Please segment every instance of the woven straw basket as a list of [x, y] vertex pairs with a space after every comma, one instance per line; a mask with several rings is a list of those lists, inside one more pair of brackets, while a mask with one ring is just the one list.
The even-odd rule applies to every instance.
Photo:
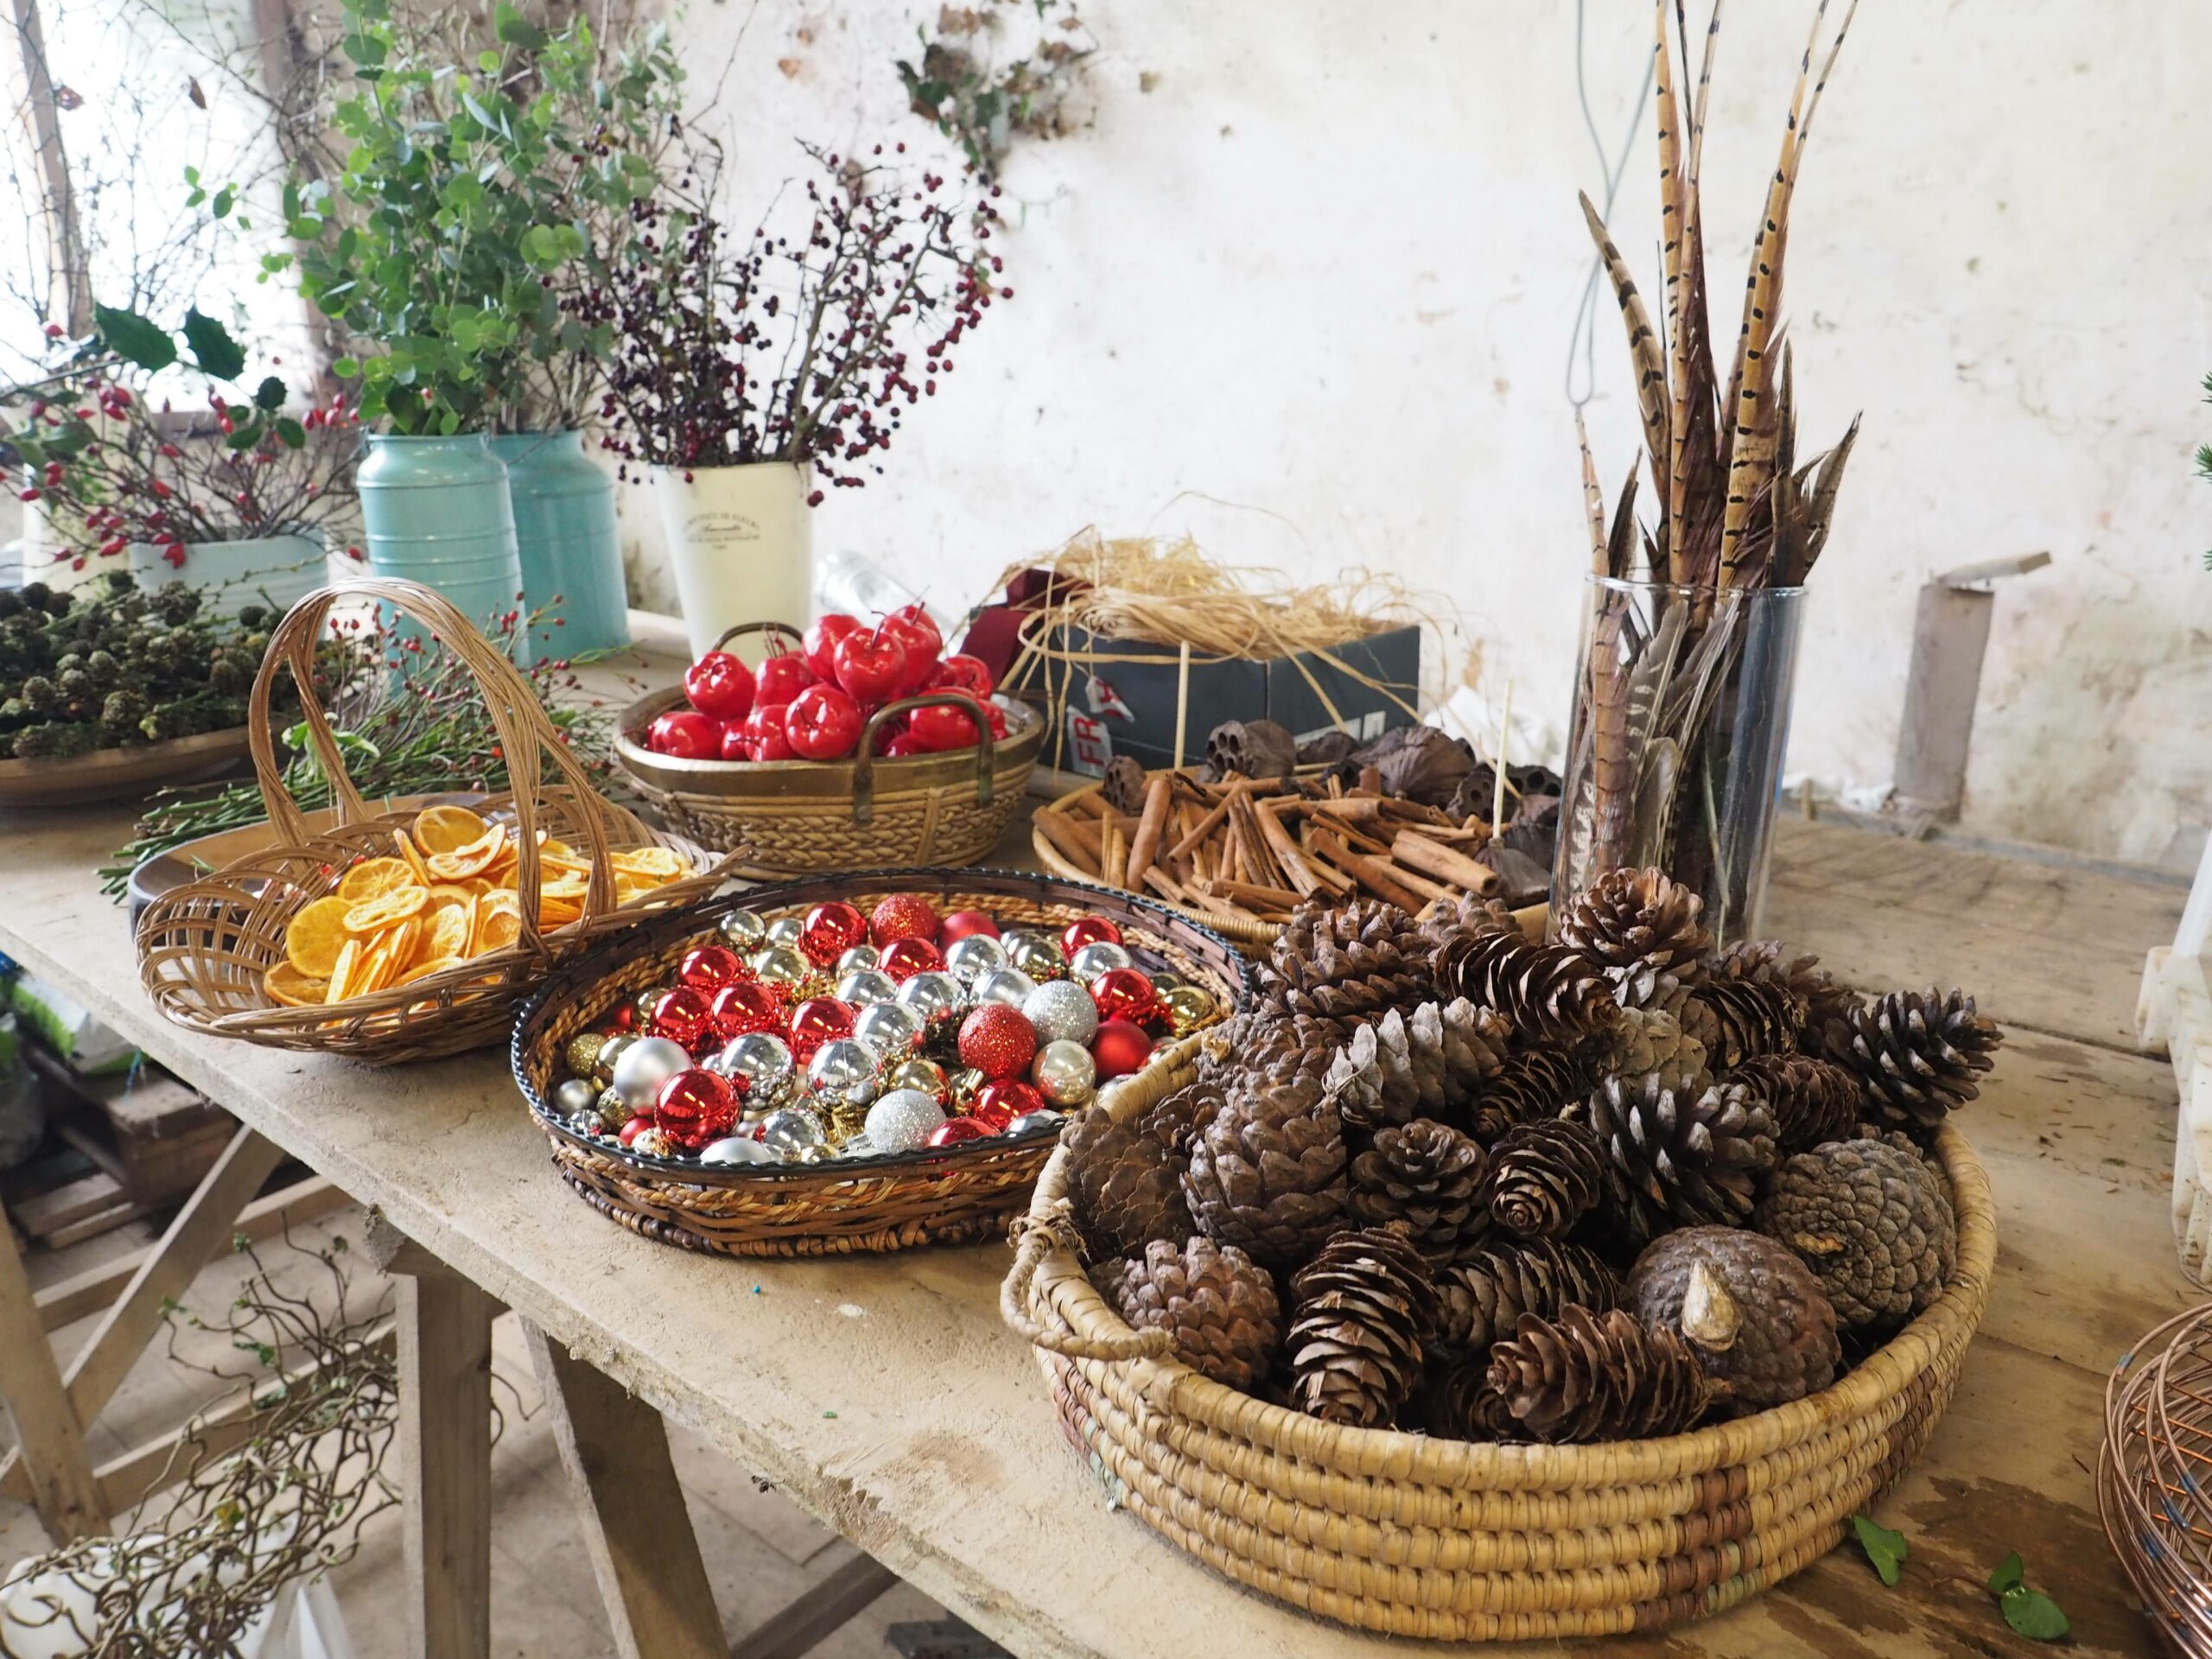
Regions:
[[[1477, 1445], [1333, 1426], [1220, 1386], [1160, 1353], [1162, 1333], [1135, 1334], [1092, 1287], [1067, 1242], [1065, 1157], [1054, 1157], [1039, 1181], [1001, 1302], [1007, 1323], [1035, 1344], [1065, 1431], [1117, 1504], [1224, 1574], [1304, 1610], [1370, 1630], [1447, 1641], [1559, 1639], [1658, 1629], [1725, 1610], [1815, 1560], [1914, 1459], [1942, 1414], [1985, 1307], [1997, 1246], [1988, 1180], [1961, 1135], [1947, 1126], [1937, 1146], [1953, 1188], [1960, 1232], [1957, 1270], [1940, 1300], [1826, 1391], [1781, 1408], [1669, 1438], [1582, 1446]], [[1147, 1073], [1106, 1097], [1116, 1116], [1141, 1110], [1191, 1078], [1193, 1062]]]
[[[299, 601], [276, 627], [253, 688], [248, 713], [251, 752], [275, 844], [154, 899], [141, 914], [136, 935], [142, 982], [165, 1017], [188, 1028], [267, 1046], [385, 1063], [434, 1059], [505, 1039], [515, 1008], [550, 968], [632, 921], [690, 904], [713, 892], [725, 874], [709, 854], [683, 838], [657, 833], [598, 795], [519, 672], [441, 595], [410, 582], [365, 580], [319, 591]], [[412, 812], [373, 813], [346, 776], [341, 751], [313, 690], [314, 652], [334, 604], [345, 599], [378, 601], [416, 620], [468, 667], [485, 696], [508, 769], [511, 792], [487, 798], [477, 810], [511, 815], [518, 844], [521, 933], [515, 944], [410, 982], [327, 1007], [272, 1006], [261, 986], [264, 971], [283, 959], [286, 925], [307, 904], [332, 893], [349, 867], [364, 855], [390, 856]], [[314, 835], [283, 785], [269, 721], [275, 675], [288, 667], [300, 688], [309, 739], [337, 799], [334, 824]], [[580, 918], [548, 931], [539, 929], [538, 830], [567, 842], [593, 867]], [[651, 847], [674, 850], [694, 872], [617, 908], [609, 853]], [[545, 760], [563, 783], [541, 782]]]
[[[1228, 942], [1150, 902], [1028, 873], [966, 869], [954, 872], [883, 871], [749, 890], [681, 914], [658, 919], [563, 969], [533, 998], [516, 1024], [512, 1056], [517, 1083], [550, 1138], [556, 1168], [592, 1207], [641, 1236], [706, 1253], [761, 1256], [806, 1256], [893, 1250], [1003, 1236], [1058, 1141], [1054, 1133], [976, 1141], [954, 1147], [805, 1166], [702, 1166], [610, 1149], [572, 1133], [546, 1109], [570, 1038], [595, 1027], [611, 1007], [645, 988], [668, 982], [686, 948], [732, 908], [778, 912], [840, 899], [867, 911], [891, 892], [920, 892], [941, 909], [982, 908], [1009, 925], [1058, 926], [1088, 913], [1115, 919], [1140, 963], [1168, 969], [1216, 992], [1225, 1014], [1244, 998], [1249, 969]], [[1162, 1046], [1141, 1077], [1194, 1064], [1196, 1035]]]
[[[990, 854], [1019, 809], [1044, 737], [1043, 719], [1025, 703], [1001, 701], [1010, 729], [1007, 740], [934, 755], [887, 759], [875, 755], [876, 734], [883, 723], [918, 707], [951, 704], [976, 712], [976, 701], [963, 692], [931, 692], [892, 702], [870, 717], [851, 760], [745, 762], [687, 760], [655, 753], [640, 741], [654, 717], [683, 703], [682, 690], [669, 690], [644, 697], [623, 713], [613, 741], [614, 760], [667, 822], [704, 845], [736, 855], [735, 871], [766, 880], [895, 864], [950, 868], [970, 863]], [[769, 632], [799, 640], [798, 631], [778, 623], [748, 623], [725, 632], [715, 648], [746, 632]]]

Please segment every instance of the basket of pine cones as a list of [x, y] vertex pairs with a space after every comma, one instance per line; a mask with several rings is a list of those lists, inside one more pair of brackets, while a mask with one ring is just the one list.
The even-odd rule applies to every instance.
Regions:
[[1695, 897], [1656, 869], [1615, 871], [1562, 910], [1548, 944], [1476, 903], [1414, 915], [1380, 903], [1300, 911], [1261, 970], [1261, 996], [1180, 1066], [1119, 1089], [1071, 1122], [1036, 1190], [1001, 1303], [1008, 1323], [1035, 1345], [1066, 1433], [1122, 1507], [1224, 1573], [1299, 1606], [1359, 1627], [1434, 1640], [1551, 1639], [1663, 1627], [1724, 1609], [1816, 1560], [1916, 1455], [1943, 1410], [1984, 1307], [1996, 1249], [1988, 1181], [1949, 1114], [1975, 1096], [2002, 1035], [1959, 991], [1860, 995], [1772, 942], [1713, 949]]

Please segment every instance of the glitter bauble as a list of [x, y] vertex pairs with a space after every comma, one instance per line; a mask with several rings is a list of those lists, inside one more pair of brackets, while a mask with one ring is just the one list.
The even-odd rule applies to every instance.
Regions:
[[963, 1020], [958, 1035], [958, 1051], [963, 1064], [994, 1079], [1024, 1074], [1036, 1052], [1038, 1033], [1021, 1011], [1000, 1003], [987, 1002], [975, 1007]]
[[873, 1150], [887, 1154], [910, 1151], [925, 1145], [930, 1135], [946, 1121], [943, 1108], [928, 1095], [915, 1090], [898, 1090], [885, 1093], [869, 1108], [865, 1122], [865, 1135]]
[[852, 1036], [855, 1015], [851, 1007], [834, 998], [817, 997], [808, 1000], [792, 1010], [787, 1033], [794, 1056], [802, 1064], [809, 1064], [824, 1042]]
[[687, 1147], [701, 1146], [728, 1133], [737, 1121], [738, 1095], [728, 1079], [705, 1068], [695, 1067], [677, 1072], [664, 1079], [653, 1097], [653, 1123]]
[[1022, 1012], [1030, 1020], [1041, 1043], [1067, 1041], [1087, 1046], [1100, 1020], [1097, 1008], [1086, 988], [1070, 980], [1058, 980], [1041, 984], [1022, 1002]]
[[836, 994], [838, 999], [858, 1008], [891, 1001], [896, 997], [897, 983], [878, 969], [866, 968], [848, 972], [836, 982]]
[[971, 988], [977, 1001], [1000, 1002], [1018, 1008], [1022, 1007], [1029, 995], [1036, 988], [1036, 983], [1027, 974], [1011, 967], [1002, 967], [984, 975]]
[[1023, 1116], [1014, 1120], [1006, 1132], [1009, 1138], [1020, 1138], [1049, 1131], [1056, 1134], [1065, 1118], [1063, 1113], [1047, 1109]]
[[583, 1113], [594, 1111], [601, 1090], [593, 1082], [582, 1077], [572, 1077], [562, 1083], [553, 1090], [551, 1108], [563, 1117], [572, 1117]]
[[1020, 1079], [999, 1079], [986, 1084], [969, 1105], [969, 1116], [995, 1133], [1004, 1131], [1016, 1118], [1045, 1109], [1045, 1100], [1033, 1085]]
[[896, 1004], [909, 1008], [926, 1023], [931, 1019], [952, 1013], [963, 1007], [966, 1000], [964, 989], [950, 974], [941, 971], [919, 972], [900, 984]]
[[843, 901], [827, 901], [811, 907], [803, 921], [798, 944], [809, 959], [818, 966], [829, 967], [846, 951], [864, 940], [868, 937], [867, 922], [857, 907]]
[[760, 1141], [748, 1135], [732, 1135], [710, 1142], [699, 1154], [702, 1164], [715, 1166], [747, 1165], [776, 1161], [776, 1155]]
[[953, 1087], [943, 1065], [918, 1054], [897, 1061], [885, 1069], [881, 1081], [882, 1090], [912, 1090], [927, 1094], [943, 1104], [950, 1104]]
[[779, 1029], [784, 1020], [784, 1002], [769, 985], [751, 979], [735, 982], [717, 991], [709, 1002], [709, 1016], [717, 1034], [727, 1042], [747, 1033]]
[[1066, 956], [1056, 939], [1033, 933], [1022, 935], [1008, 943], [1010, 964], [1041, 983], [1064, 976], [1066, 971]]
[[776, 918], [769, 923], [766, 937], [767, 944], [789, 946], [797, 949], [800, 947], [804, 925], [804, 918], [798, 915], [786, 914]]
[[749, 977], [751, 972], [741, 957], [727, 945], [709, 944], [693, 947], [682, 957], [677, 973], [678, 984], [709, 994], [742, 977]]
[[801, 1161], [809, 1149], [826, 1148], [828, 1133], [821, 1118], [815, 1112], [801, 1108], [784, 1108], [769, 1114], [760, 1123], [760, 1143], [782, 1162]]
[[866, 1104], [876, 1094], [876, 1058], [872, 1051], [848, 1037], [830, 1039], [820, 1044], [807, 1064], [808, 1085], [817, 1095], [834, 1103], [857, 1105]]
[[702, 992], [689, 986], [678, 986], [664, 991], [653, 1006], [652, 1026], [654, 1033], [669, 1039], [689, 1050], [696, 1049], [703, 1039], [712, 1036], [709, 999]]
[[952, 912], [944, 916], [938, 929], [938, 940], [940, 946], [948, 950], [957, 942], [972, 937], [988, 937], [995, 939], [1001, 932], [996, 920], [986, 912], [970, 909]]
[[744, 1085], [747, 1103], [756, 1103], [772, 1097], [791, 1080], [796, 1065], [790, 1049], [782, 1038], [770, 1032], [756, 1031], [735, 1038], [710, 1061], [711, 1067]]
[[948, 1119], [930, 1134], [926, 1144], [932, 1148], [944, 1148], [988, 1137], [994, 1132], [971, 1117], [962, 1116]]
[[1094, 1093], [1096, 1076], [1096, 1066], [1090, 1049], [1072, 1041], [1062, 1039], [1047, 1042], [1038, 1052], [1031, 1067], [1031, 1080], [1048, 1106], [1065, 1108], [1079, 1106], [1089, 1101]]
[[880, 970], [894, 981], [901, 983], [919, 973], [942, 970], [944, 960], [935, 944], [926, 939], [903, 938], [893, 941], [883, 947], [878, 965]]
[[1154, 1048], [1153, 1039], [1141, 1027], [1128, 1020], [1115, 1019], [1103, 1022], [1090, 1046], [1096, 1078], [1103, 1080], [1133, 1074], [1149, 1062]]
[[915, 1011], [895, 1001], [862, 1007], [856, 1015], [852, 1036], [887, 1059], [910, 1052], [922, 1033], [924, 1020]]
[[993, 935], [976, 933], [960, 938], [944, 950], [945, 968], [964, 986], [975, 986], [984, 976], [1008, 965], [1005, 946]]
[[1084, 946], [1070, 958], [1069, 975], [1086, 986], [1105, 973], [1116, 969], [1133, 968], [1133, 957], [1124, 946], [1109, 940]]
[[879, 949], [901, 939], [935, 940], [941, 922], [934, 907], [921, 893], [893, 893], [878, 903], [868, 919], [869, 936]]
[[1218, 1010], [1218, 1001], [1207, 988], [1192, 983], [1181, 983], [1160, 991], [1160, 1002], [1168, 1015], [1172, 1033], [1179, 1036], [1196, 1029], [1214, 1017]]
[[683, 1047], [667, 1038], [656, 1036], [639, 1039], [623, 1052], [613, 1066], [612, 1085], [632, 1112], [640, 1112], [650, 1103], [662, 1083], [671, 1076], [691, 1067], [691, 1058]]
[[751, 958], [751, 966], [760, 980], [773, 988], [788, 990], [798, 987], [810, 971], [810, 964], [797, 948], [784, 944], [773, 944], [764, 949]]
[[880, 963], [880, 953], [872, 944], [861, 944], [847, 950], [839, 957], [835, 966], [836, 974], [842, 976], [861, 970], [876, 969]]
[[594, 1031], [582, 1033], [571, 1039], [564, 1049], [563, 1057], [569, 1071], [575, 1077], [589, 1078], [599, 1073], [599, 1054], [612, 1039], [608, 1034]]
[[1060, 935], [1061, 947], [1071, 963], [1083, 950], [1095, 944], [1108, 943], [1119, 946], [1123, 944], [1122, 932], [1116, 923], [1102, 916], [1087, 915], [1068, 924]]
[[671, 1159], [680, 1156], [684, 1148], [675, 1135], [657, 1125], [648, 1125], [632, 1135], [627, 1143], [632, 1152], [640, 1155]]
[[1153, 981], [1135, 968], [1109, 969], [1089, 982], [1089, 991], [1102, 1019], [1141, 1021], [1151, 1013], [1156, 1001]]
[[611, 1133], [620, 1130], [632, 1115], [618, 1091], [610, 1085], [600, 1091], [594, 1108], [601, 1130]]
[[740, 951], [748, 954], [760, 949], [766, 941], [766, 924], [758, 912], [749, 909], [739, 908], [724, 913], [716, 925], [726, 942]]

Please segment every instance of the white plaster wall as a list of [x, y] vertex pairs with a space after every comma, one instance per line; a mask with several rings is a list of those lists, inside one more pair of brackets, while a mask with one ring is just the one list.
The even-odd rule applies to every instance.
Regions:
[[[817, 517], [817, 550], [868, 553], [957, 611], [1005, 563], [1094, 523], [1113, 533], [1190, 529], [1220, 556], [1315, 579], [1362, 563], [1452, 595], [1482, 645], [1482, 684], [1564, 723], [1584, 542], [1564, 361], [1589, 251], [1573, 196], [1599, 175], [1575, 103], [1573, 9], [1563, 0], [1085, 1], [1098, 42], [1084, 131], [1020, 149], [1007, 168], [1009, 307], [995, 309], [935, 404], [918, 410], [881, 481], [834, 496]], [[1859, 410], [1866, 423], [1817, 590], [1790, 764], [1839, 785], [1885, 779], [1895, 743], [1916, 586], [1951, 565], [2044, 547], [2056, 562], [2000, 597], [1970, 777], [1967, 828], [2150, 861], [2186, 856], [2212, 812], [2211, 487], [2191, 478], [2190, 451], [2212, 429], [2198, 383], [2212, 366], [2204, 275], [2212, 203], [2212, 9], [2196, 0], [2012, 0], [2005, 5], [1867, 0], [1823, 108], [1793, 221], [1788, 295], [1807, 447], [1826, 445]], [[890, 67], [933, 3], [695, 3], [678, 27], [696, 75], [712, 81], [736, 48], [715, 120], [732, 142], [734, 218], [742, 221], [790, 171], [795, 134], [845, 146], [888, 135], [927, 145]], [[1811, 8], [1766, 0], [1728, 8], [1706, 162], [1714, 292], [1735, 291]], [[1645, 64], [1650, 10], [1639, 0], [1588, 0], [1591, 100], [1608, 143], [1617, 143]], [[1617, 483], [1637, 443], [1617, 316], [1601, 308], [1597, 397], [1588, 410], [1603, 474]], [[1656, 209], [1648, 120], [1614, 221], [1647, 286], [1656, 286]], [[633, 494], [644, 588], [655, 589], [650, 501]]]

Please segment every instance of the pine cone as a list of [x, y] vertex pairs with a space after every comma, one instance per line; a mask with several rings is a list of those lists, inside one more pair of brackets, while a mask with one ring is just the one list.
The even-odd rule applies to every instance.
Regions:
[[1659, 1009], [1625, 1008], [1619, 1020], [1592, 1045], [1594, 1067], [1599, 1073], [1632, 1077], [1657, 1077], [1671, 1087], [1702, 1087], [1711, 1081], [1705, 1046], [1688, 1033], [1676, 1015]]
[[1785, 987], [1753, 978], [1736, 979], [1715, 978], [1694, 989], [1690, 1001], [1711, 1014], [1707, 1046], [1715, 1068], [1726, 1073], [1754, 1057], [1796, 1051], [1802, 1027], [1802, 1005]]
[[[1261, 1005], [1338, 1024], [1346, 1038], [1356, 1025], [1390, 1009], [1412, 1007], [1430, 996], [1430, 976], [1418, 950], [1421, 942], [1411, 917], [1401, 908], [1377, 901], [1363, 900], [1333, 909], [1308, 903], [1296, 908], [1259, 969]], [[1416, 954], [1408, 955], [1406, 944], [1414, 944]]]
[[1562, 1238], [1579, 1219], [1596, 1205], [1605, 1186], [1604, 1151], [1586, 1124], [1555, 1118], [1519, 1125], [1503, 1135], [1491, 1148], [1491, 1219], [1501, 1230], [1522, 1238]]
[[1320, 1078], [1319, 1055], [1312, 1064], [1281, 1078], [1255, 1073], [1241, 1078], [1226, 1091], [1222, 1104], [1192, 1139], [1182, 1189], [1197, 1227], [1217, 1242], [1241, 1248], [1263, 1267], [1281, 1271], [1302, 1262], [1344, 1224], [1348, 1160], [1339, 1116]]
[[1853, 1327], [1880, 1328], [1898, 1323], [1929, 1306], [1940, 1296], [1955, 1266], [1956, 1233], [1953, 1207], [1924, 1159], [1878, 1139], [1833, 1141], [1788, 1160], [1755, 1217], [1758, 1230], [1790, 1246], [1818, 1277], [1841, 1319]]
[[1325, 1421], [1363, 1427], [1388, 1427], [1412, 1394], [1421, 1375], [1423, 1351], [1434, 1326], [1438, 1302], [1429, 1268], [1400, 1225], [1339, 1232], [1291, 1280], [1293, 1315], [1287, 1351], [1294, 1408]]
[[1103, 1264], [1095, 1275], [1099, 1287], [1135, 1330], [1165, 1329], [1171, 1334], [1176, 1357], [1202, 1374], [1230, 1388], [1250, 1392], [1268, 1376], [1282, 1333], [1281, 1311], [1273, 1278], [1242, 1251], [1197, 1236], [1182, 1243], [1154, 1239], [1138, 1258]]
[[1452, 1262], [1487, 1231], [1486, 1185], [1491, 1168], [1487, 1154], [1471, 1140], [1440, 1122], [1422, 1117], [1402, 1127], [1386, 1127], [1376, 1132], [1371, 1147], [1351, 1160], [1349, 1209], [1354, 1220], [1371, 1227], [1399, 1220], [1408, 1227], [1414, 1245], [1433, 1263]]
[[1481, 1351], [1511, 1333], [1522, 1313], [1553, 1318], [1572, 1303], [1601, 1313], [1617, 1306], [1619, 1283], [1613, 1271], [1595, 1252], [1576, 1243], [1533, 1239], [1495, 1245], [1440, 1272], [1436, 1280], [1440, 1302], [1438, 1343], [1446, 1348]]
[[1592, 1093], [1580, 1114], [1602, 1145], [1612, 1165], [1618, 1222], [1637, 1245], [1678, 1224], [1741, 1224], [1751, 1213], [1762, 1179], [1779, 1158], [1774, 1121], [1764, 1103], [1742, 1084], [1724, 1082], [1694, 1094], [1645, 1079], [1607, 1078]]
[[1933, 1134], [1948, 1113], [1978, 1095], [1977, 1076], [1990, 1070], [2004, 1034], [1994, 1022], [1977, 1014], [1974, 999], [1955, 989], [1946, 994], [1931, 988], [1928, 992], [1899, 991], [1885, 995], [1827, 1027], [1823, 1041], [1827, 1056], [1856, 1073], [1863, 1090], [1862, 1116], [1872, 1122], [1923, 1137]]
[[1385, 1123], [1405, 1123], [1418, 1116], [1440, 1117], [1461, 1105], [1484, 1078], [1500, 1071], [1506, 1033], [1501, 1017], [1459, 999], [1447, 1006], [1427, 1001], [1415, 1007], [1409, 1020], [1394, 1008], [1377, 1021], [1360, 1027], [1332, 1059], [1327, 1076], [1347, 1128], [1370, 1131]]
[[1649, 1331], [1629, 1314], [1617, 1309], [1601, 1315], [1579, 1306], [1568, 1306], [1555, 1321], [1523, 1314], [1512, 1338], [1492, 1347], [1487, 1376], [1516, 1422], [1510, 1436], [1556, 1444], [1633, 1439], [1682, 1432], [1697, 1421], [1708, 1404], [1709, 1386], [1699, 1358], [1680, 1336], [1668, 1330]]
[[1649, 1006], [1664, 976], [1690, 984], [1701, 976], [1700, 962], [1710, 945], [1710, 935], [1699, 920], [1702, 899], [1658, 868], [1618, 868], [1603, 876], [1574, 899], [1559, 922], [1558, 938], [1603, 971], [1622, 1007]]
[[1181, 1241], [1195, 1230], [1183, 1192], [1184, 1144], [1196, 1124], [1221, 1105], [1222, 1092], [1210, 1083], [1195, 1083], [1169, 1095], [1147, 1111], [1128, 1114], [1117, 1122], [1096, 1104], [1075, 1117], [1063, 1135], [1069, 1152], [1068, 1185], [1077, 1219], [1095, 1258], [1141, 1252], [1154, 1240]]
[[1490, 1145], [1516, 1125], [1555, 1118], [1586, 1097], [1593, 1080], [1584, 1061], [1567, 1051], [1538, 1046], [1511, 1056], [1497, 1074], [1486, 1081], [1475, 1103], [1473, 1134], [1478, 1140]]
[[1569, 1045], [1588, 1038], [1618, 1017], [1619, 1007], [1605, 979], [1571, 949], [1558, 945], [1530, 944], [1516, 933], [1489, 932], [1455, 938], [1436, 950], [1433, 965], [1439, 993], [1459, 996], [1503, 1014], [1511, 1023], [1516, 1038], [1523, 1046], [1545, 1043]]
[[1857, 1125], [1861, 1090], [1852, 1072], [1829, 1061], [1806, 1053], [1755, 1056], [1729, 1072], [1729, 1082], [1743, 1084], [1765, 1103], [1776, 1123], [1778, 1145], [1785, 1155], [1835, 1140], [1850, 1137]]
[[1738, 1415], [1781, 1405], [1829, 1386], [1841, 1363], [1836, 1313], [1819, 1281], [1789, 1248], [1758, 1233], [1732, 1228], [1699, 1227], [1677, 1230], [1654, 1241], [1638, 1257], [1621, 1291], [1621, 1304], [1647, 1325], [1680, 1333], [1699, 1357], [1728, 1415]]

